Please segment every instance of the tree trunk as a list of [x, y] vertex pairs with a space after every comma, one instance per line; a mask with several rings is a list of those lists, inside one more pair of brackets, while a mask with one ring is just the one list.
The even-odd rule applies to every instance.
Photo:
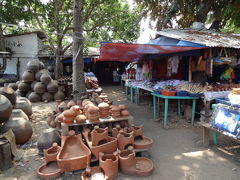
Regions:
[[72, 77], [73, 91], [73, 97], [75, 101], [80, 100], [80, 98], [81, 94], [85, 92], [85, 88], [84, 71], [83, 52], [83, 34], [82, 36], [83, 28], [83, 18], [82, 14], [83, 8], [83, 0], [74, 0], [73, 21], [73, 73]]
[[56, 58], [55, 73], [55, 78], [56, 80], [60, 79], [63, 75], [63, 68], [62, 61], [63, 51], [61, 47], [57, 47], [56, 52]]
[[[5, 44], [4, 40], [3, 31], [2, 24], [0, 24], [0, 51], [6, 52]], [[7, 59], [5, 55], [3, 53], [2, 58], [2, 65], [0, 65], [0, 71], [3, 72], [5, 71], [7, 63]]]

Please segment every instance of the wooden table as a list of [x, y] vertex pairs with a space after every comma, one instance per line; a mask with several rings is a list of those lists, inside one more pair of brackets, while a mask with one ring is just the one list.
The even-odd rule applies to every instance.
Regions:
[[[168, 103], [169, 99], [177, 99], [178, 101], [178, 115], [180, 115], [180, 110], [181, 112], [180, 105], [180, 100], [192, 100], [192, 116], [191, 121], [192, 125], [194, 124], [195, 114], [196, 104], [196, 100], [200, 98], [198, 97], [182, 96], [164, 96], [159, 94], [151, 93], [151, 94], [153, 97], [153, 104], [154, 108], [153, 115], [153, 119], [156, 120], [157, 118], [157, 103], [159, 108], [159, 98], [165, 99], [164, 100], [164, 122], [163, 124], [165, 129], [167, 127], [168, 119]], [[158, 104], [156, 100], [156, 99], [158, 99]]]

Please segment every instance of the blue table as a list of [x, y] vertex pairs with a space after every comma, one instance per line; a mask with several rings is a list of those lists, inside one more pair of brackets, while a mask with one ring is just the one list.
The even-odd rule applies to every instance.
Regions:
[[[191, 121], [192, 125], [194, 124], [195, 114], [196, 104], [196, 100], [200, 98], [198, 97], [182, 96], [164, 96], [159, 94], [151, 93], [152, 97], [153, 95], [153, 100], [154, 110], [153, 119], [156, 120], [157, 114], [157, 105], [156, 100], [158, 97], [158, 101], [160, 97], [161, 98], [164, 99], [164, 128], [168, 127], [167, 126], [168, 118], [168, 100], [171, 99], [177, 99], [178, 101], [178, 115], [180, 115], [180, 100], [185, 100], [190, 99], [188, 100], [193, 100], [192, 105], [192, 116]], [[159, 107], [159, 104], [158, 105]]]

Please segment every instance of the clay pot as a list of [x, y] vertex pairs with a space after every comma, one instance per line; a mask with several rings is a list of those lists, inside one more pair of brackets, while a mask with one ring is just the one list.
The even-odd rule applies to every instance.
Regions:
[[99, 108], [95, 106], [90, 106], [87, 110], [86, 115], [87, 113], [87, 119], [93, 122], [95, 121], [99, 121]]
[[43, 69], [39, 71], [35, 74], [35, 79], [38, 81], [40, 81], [41, 75], [44, 74], [49, 74], [49, 72], [47, 70]]
[[126, 110], [127, 109], [125, 105], [124, 104], [120, 104], [118, 107], [120, 108], [120, 111]]
[[53, 143], [51, 147], [43, 151], [44, 153], [44, 159], [46, 163], [53, 161], [56, 161], [57, 159], [57, 155], [60, 151], [61, 147], [60, 146], [59, 147], [57, 143]]
[[77, 115], [78, 114], [74, 111], [70, 109], [68, 109], [63, 112], [64, 117], [66, 117], [75, 118]]
[[45, 92], [42, 96], [42, 101], [43, 101], [46, 102], [44, 101], [48, 102], [53, 101], [53, 95], [51, 93], [47, 92]]
[[37, 82], [34, 86], [34, 92], [39, 93], [37, 94], [42, 94], [46, 92], [46, 88], [44, 84], [41, 82]]
[[114, 180], [116, 177], [117, 179], [118, 173], [119, 160], [118, 155], [117, 153], [109, 154], [105, 154], [100, 152], [99, 157], [100, 157], [99, 160], [99, 166], [103, 169], [105, 178], [107, 180]]
[[39, 81], [33, 81], [30, 86], [32, 91], [34, 91], [34, 88], [35, 84]]
[[[67, 104], [65, 102], [61, 102], [58, 106], [57, 104], [57, 108], [56, 108], [58, 113], [60, 112], [64, 112], [62, 111], [66, 110]], [[58, 100], [57, 99], [57, 101], [58, 101]]]
[[87, 118], [86, 117], [85, 115], [81, 114], [77, 116], [76, 115], [75, 121], [76, 119], [76, 123], [81, 123], [85, 122]]
[[22, 76], [22, 80], [25, 82], [31, 82], [35, 80], [35, 76], [33, 72], [31, 71], [25, 71]]
[[8, 120], [9, 120], [10, 117], [12, 112], [13, 107], [11, 103], [5, 96], [1, 95], [0, 96], [0, 123], [2, 123]]
[[73, 124], [75, 119], [75, 117], [63, 117], [63, 122], [66, 124]]
[[43, 150], [46, 149], [50, 148], [55, 141], [59, 146], [61, 142], [61, 140], [60, 136], [57, 130], [52, 128], [48, 128], [50, 129], [45, 129], [41, 134], [38, 139], [37, 144], [37, 146], [39, 150], [39, 154], [41, 155], [43, 154]]
[[72, 100], [70, 100], [67, 104], [67, 108], [70, 109], [71, 107], [76, 105], [74, 101]]
[[64, 119], [63, 113], [61, 113], [57, 115], [54, 121], [57, 123], [58, 122], [63, 122], [63, 117]]
[[77, 105], [75, 105], [71, 107], [70, 110], [73, 110], [76, 114], [77, 115], [83, 114], [82, 113], [82, 111], [81, 111], [79, 106]]
[[75, 132], [71, 130], [70, 132], [69, 130], [69, 136], [67, 136], [63, 137], [63, 145], [58, 155], [57, 154], [57, 159], [58, 165], [62, 171], [62, 172], [66, 172], [78, 170], [82, 169], [87, 167], [88, 163], [89, 158], [90, 160], [91, 152], [85, 144], [83, 143], [81, 135], [75, 135]]
[[[58, 85], [56, 81], [52, 80], [49, 84], [48, 82], [47, 89], [47, 91], [51, 93], [55, 93], [58, 92]], [[53, 98], [56, 100], [57, 100], [55, 97]]]
[[91, 104], [89, 101], [89, 103], [85, 105], [83, 109], [83, 113], [86, 113], [88, 108], [92, 106], [96, 106], [91, 102]]
[[133, 132], [129, 133], [124, 132], [120, 132], [117, 136], [118, 144], [118, 149], [122, 151], [123, 150], [127, 149], [129, 146], [133, 146], [134, 140]]
[[130, 115], [129, 111], [125, 110], [124, 110], [122, 111], [121, 112], [121, 116], [129, 116]]
[[39, 61], [37, 60], [32, 60], [28, 62], [27, 65], [27, 70], [34, 72], [37, 72], [39, 69]]
[[40, 102], [41, 100], [41, 99], [40, 95], [35, 92], [31, 92], [28, 98], [30, 101], [31, 102]]
[[113, 118], [117, 118], [121, 116], [120, 108], [118, 107], [113, 107], [110, 111]]
[[17, 98], [17, 100], [15, 106], [16, 109], [20, 109], [23, 110], [23, 111], [29, 118], [32, 114], [32, 106], [31, 102], [26, 98], [24, 97], [21, 97]]
[[43, 73], [40, 78], [40, 81], [46, 85], [51, 82], [52, 79], [50, 75], [46, 73]]
[[13, 89], [15, 92], [18, 88], [18, 87], [16, 83], [10, 83], [9, 82], [8, 87]]
[[26, 94], [26, 98], [29, 98], [29, 94], [30, 95], [32, 91], [28, 91]]
[[53, 179], [57, 178], [62, 174], [61, 170], [58, 166], [57, 161], [50, 161], [52, 162], [45, 163], [40, 166], [37, 170], [37, 173], [40, 178], [45, 179]]
[[91, 136], [92, 146], [97, 146], [107, 142], [108, 138], [108, 127], [107, 127], [103, 129], [104, 128], [100, 128], [97, 126], [96, 125], [93, 131], [92, 129]]
[[21, 81], [18, 85], [18, 90], [24, 92], [28, 92], [30, 89], [30, 85], [28, 83]]
[[39, 70], [45, 69], [44, 68], [45, 66], [43, 62], [41, 61], [39, 61]]
[[65, 98], [65, 94], [60, 90], [58, 90], [54, 95], [54, 100], [62, 100], [62, 102]]
[[1, 94], [8, 98], [8, 100], [12, 103], [10, 104], [15, 105], [16, 101], [16, 95], [15, 91], [11, 88], [7, 87], [4, 87], [0, 88], [0, 94]]
[[22, 97], [26, 97], [26, 92], [24, 91], [20, 91], [18, 88], [16, 91], [16, 95]]
[[103, 118], [105, 118], [109, 116], [109, 111], [110, 109], [109, 104], [103, 102], [98, 105], [100, 117]]
[[8, 131], [11, 128], [15, 136], [16, 142], [16, 144], [23, 144], [27, 142], [31, 137], [33, 132], [33, 130], [29, 121], [21, 117], [16, 117], [11, 119], [7, 121], [6, 121], [2, 127], [1, 132], [4, 133]]
[[118, 125], [112, 129], [112, 137], [113, 137], [117, 138], [117, 136], [122, 130], [123, 132], [123, 127], [122, 129], [120, 125]]
[[28, 116], [21, 110], [23, 109], [14, 109], [13, 108], [12, 113], [10, 117], [10, 119], [16, 118], [20, 117], [26, 120], [29, 120]]
[[92, 103], [89, 99], [85, 99], [82, 101], [82, 105], [83, 107], [90, 103]]

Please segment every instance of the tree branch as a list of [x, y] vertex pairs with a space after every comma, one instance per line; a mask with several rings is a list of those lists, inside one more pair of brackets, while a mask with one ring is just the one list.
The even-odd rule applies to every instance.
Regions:
[[88, 21], [87, 20], [91, 15], [95, 7], [96, 7], [94, 3], [94, 0], [92, 0], [90, 3], [89, 7], [85, 9], [89, 9], [88, 10], [86, 13], [86, 14], [83, 19], [84, 19], [84, 22]]
[[71, 43], [64, 47], [63, 49], [63, 53], [64, 55], [68, 48], [70, 48], [73, 44], [73, 42], [71, 42]]

